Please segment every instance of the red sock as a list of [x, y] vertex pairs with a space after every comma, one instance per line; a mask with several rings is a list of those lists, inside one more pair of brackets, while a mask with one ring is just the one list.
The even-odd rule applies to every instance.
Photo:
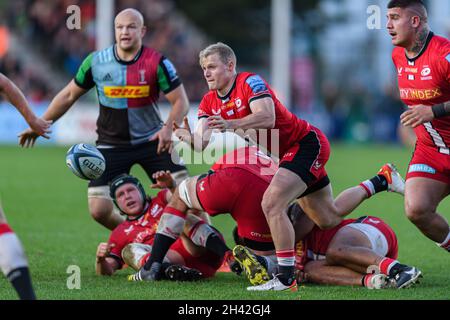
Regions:
[[389, 276], [389, 272], [390, 272], [392, 267], [397, 264], [400, 263], [396, 260], [388, 258], [385, 258], [380, 262], [379, 267], [381, 273]]
[[6, 224], [0, 224], [0, 235], [8, 233], [13, 233], [13, 231], [8, 224], [4, 223]]

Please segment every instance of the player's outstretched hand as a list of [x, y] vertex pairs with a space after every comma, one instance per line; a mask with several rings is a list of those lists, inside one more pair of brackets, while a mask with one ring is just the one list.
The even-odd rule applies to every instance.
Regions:
[[180, 141], [184, 141], [185, 142], [190, 143], [192, 139], [191, 129], [187, 117], [184, 117], [183, 122], [183, 128], [182, 128], [175, 122], [173, 122], [173, 131], [175, 135]]
[[403, 126], [415, 128], [420, 125], [433, 120], [434, 119], [434, 115], [430, 106], [421, 105], [417, 105], [411, 107], [400, 116], [400, 119]]
[[166, 152], [171, 153], [172, 149], [172, 139], [171, 141], [172, 133], [171, 129], [168, 125], [164, 125], [161, 129], [150, 138], [150, 141], [153, 141], [158, 140], [157, 154], [159, 155], [163, 152]]
[[29, 122], [30, 128], [36, 133], [40, 136], [45, 137], [43, 138], [49, 139], [50, 137], [48, 134], [52, 133], [51, 132], [50, 128], [53, 122], [54, 121], [49, 120], [45, 120], [41, 118], [37, 117], [36, 118]]
[[39, 134], [38, 134], [30, 128], [29, 128], [25, 130], [18, 135], [19, 141], [19, 145], [26, 148], [31, 147], [33, 147], [36, 141], [36, 140], [39, 136]]
[[154, 173], [152, 177], [152, 178], [156, 180], [156, 183], [151, 185], [151, 188], [158, 189], [163, 189], [168, 188], [170, 189], [174, 187], [174, 179], [173, 179], [170, 171], [159, 171], [155, 173]]

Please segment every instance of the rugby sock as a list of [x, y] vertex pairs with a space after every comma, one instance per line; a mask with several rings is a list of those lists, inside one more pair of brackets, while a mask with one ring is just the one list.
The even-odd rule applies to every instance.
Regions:
[[170, 247], [176, 240], [180, 235], [183, 229], [185, 222], [186, 213], [172, 207], [167, 206], [164, 210], [159, 223], [157, 232], [155, 236], [154, 241], [152, 248], [152, 252], [150, 257], [145, 264], [143, 268], [148, 271], [151, 267], [154, 262], [161, 264], [164, 258]]
[[23, 268], [18, 268], [10, 272], [7, 276], [8, 279], [11, 283], [17, 292], [21, 300], [37, 300], [31, 283], [31, 278], [28, 267], [21, 267]]
[[375, 194], [380, 192], [385, 191], [388, 189], [388, 183], [385, 177], [381, 175], [378, 175], [369, 180], [364, 181], [359, 185], [364, 188], [367, 193], [368, 197], [369, 198]]
[[392, 277], [394, 276], [402, 270], [408, 266], [401, 264], [396, 260], [388, 258], [385, 258], [380, 262], [379, 267], [381, 273], [390, 276], [388, 277]]
[[167, 236], [159, 233], [156, 233], [154, 240], [154, 242], [152, 248], [152, 252], [149, 259], [148, 259], [143, 268], [148, 271], [151, 267], [154, 262], [161, 264], [170, 247], [176, 240], [176, 239]]
[[0, 224], [0, 268], [16, 290], [20, 298], [29, 300], [36, 299], [32, 285], [28, 267], [28, 263], [23, 249], [19, 239], [9, 226], [6, 224]]
[[446, 239], [441, 243], [440, 244], [438, 243], [436, 244], [445, 250], [449, 252], [450, 252], [450, 231], [449, 234], [448, 234]]
[[295, 278], [295, 250], [283, 250], [281, 251], [276, 251], [277, 260], [278, 264], [278, 269], [279, 273], [277, 276], [281, 283], [287, 286], [291, 285]]
[[189, 237], [196, 245], [204, 247], [211, 251], [220, 257], [223, 257], [227, 251], [231, 250], [225, 243], [219, 232], [214, 228], [203, 221], [199, 221], [199, 222], [195, 224], [189, 233]]

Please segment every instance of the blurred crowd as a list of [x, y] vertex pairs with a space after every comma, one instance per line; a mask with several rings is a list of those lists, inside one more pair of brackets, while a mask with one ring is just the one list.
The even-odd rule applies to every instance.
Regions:
[[[1, 4], [1, 21], [5, 22], [8, 30], [13, 30], [16, 35], [30, 44], [30, 48], [50, 62], [53, 68], [58, 72], [62, 71], [67, 78], [73, 77], [85, 57], [95, 49], [95, 0], [17, 0]], [[195, 101], [200, 99], [206, 88], [198, 62], [197, 56], [202, 44], [198, 39], [191, 39], [193, 36], [179, 18], [175, 19], [173, 15], [177, 14], [170, 0], [116, 0], [116, 12], [128, 7], [134, 7], [143, 13], [148, 30], [144, 40], [144, 44], [155, 48], [171, 59], [177, 68], [191, 99]], [[20, 56], [6, 53], [1, 58], [0, 70], [12, 78], [31, 97], [36, 100], [44, 100], [49, 98], [59, 89], [57, 84], [46, 84], [36, 71], [32, 64], [23, 64]], [[70, 5], [78, 5], [81, 10], [81, 30], [69, 30], [66, 25], [66, 21], [69, 15], [65, 12]], [[192, 46], [197, 43], [198, 47]]]

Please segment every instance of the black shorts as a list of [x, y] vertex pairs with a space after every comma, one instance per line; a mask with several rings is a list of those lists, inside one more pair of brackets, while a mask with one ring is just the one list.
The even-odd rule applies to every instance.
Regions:
[[312, 127], [311, 131], [299, 142], [294, 144], [281, 158], [279, 167], [289, 170], [299, 176], [307, 186], [309, 188], [299, 197], [303, 197], [319, 190], [327, 186], [330, 182], [325, 167], [330, 155], [330, 146], [327, 138], [319, 129]]
[[172, 173], [188, 169], [183, 165], [176, 164], [172, 161], [171, 156], [168, 152], [164, 152], [159, 155], [157, 153], [158, 140], [133, 146], [129, 146], [109, 148], [98, 148], [105, 158], [106, 162], [106, 169], [102, 176], [99, 179], [90, 181], [89, 187], [102, 186], [108, 185], [109, 182], [117, 176], [124, 173], [129, 174], [132, 166], [135, 164], [139, 164], [144, 170], [152, 181], [155, 182], [152, 178], [153, 173], [162, 170], [170, 170]]

